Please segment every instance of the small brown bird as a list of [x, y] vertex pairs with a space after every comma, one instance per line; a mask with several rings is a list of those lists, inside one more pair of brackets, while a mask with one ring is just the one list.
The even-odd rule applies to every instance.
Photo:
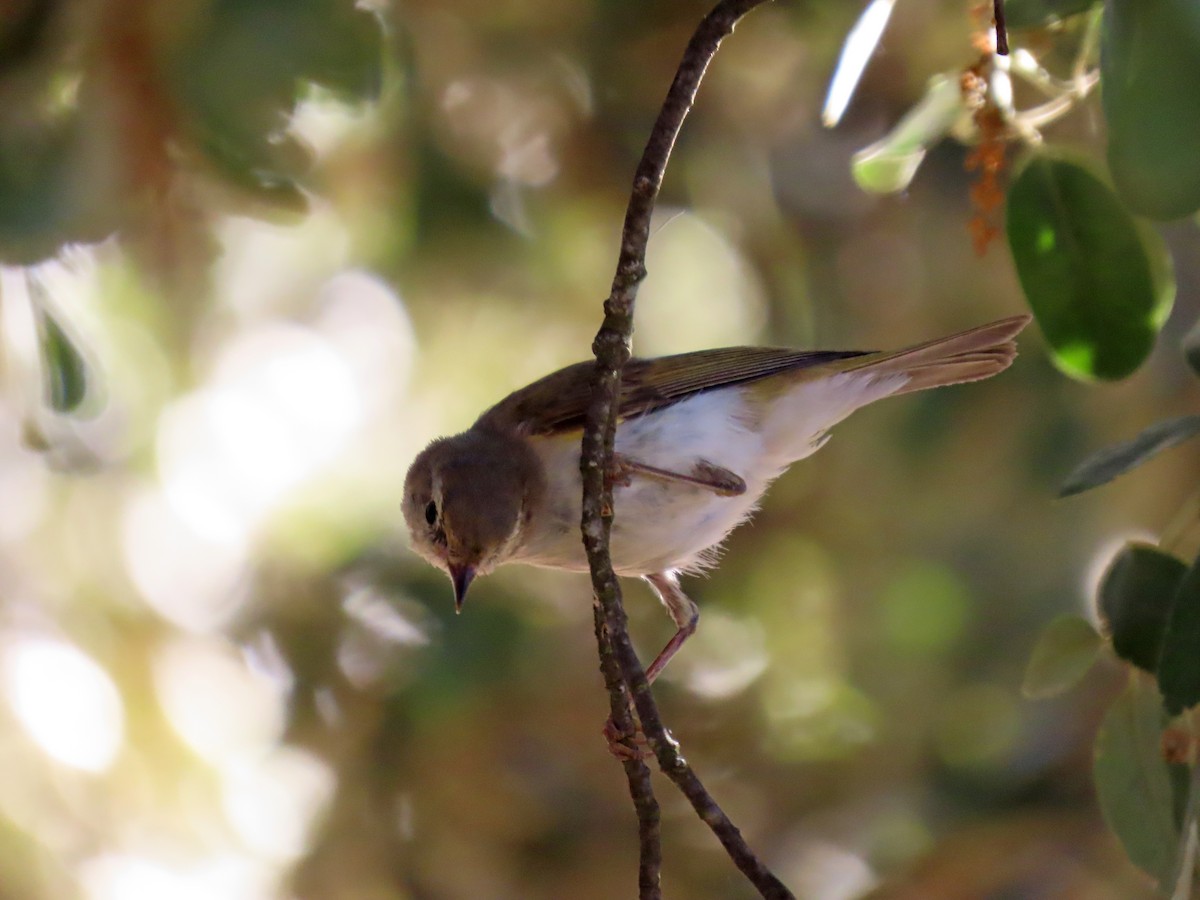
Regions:
[[[830, 428], [861, 407], [885, 397], [991, 377], [1009, 367], [1016, 353], [1014, 338], [1031, 319], [1023, 314], [895, 352], [817, 351], [747, 347], [708, 350], [655, 359], [632, 359], [623, 371], [615, 444], [614, 519], [610, 547], [616, 573], [643, 577], [661, 599], [678, 630], [646, 671], [653, 680], [697, 627], [698, 609], [680, 588], [677, 576], [713, 565], [720, 542], [752, 513], [771, 481], [822, 446]], [[458, 611], [473, 579], [511, 562], [575, 571], [588, 570], [579, 532], [581, 513], [580, 441], [594, 364], [588, 362], [566, 367], [511, 394], [483, 414], [466, 433], [433, 441], [414, 461], [406, 477], [403, 510], [416, 552], [451, 576]]]

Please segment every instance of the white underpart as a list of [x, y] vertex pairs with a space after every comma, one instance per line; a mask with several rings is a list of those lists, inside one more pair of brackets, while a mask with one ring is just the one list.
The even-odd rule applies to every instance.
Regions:
[[[894, 393], [907, 382], [907, 375], [877, 376], [850, 372], [800, 384], [773, 402], [765, 419], [754, 432], [745, 424], [754, 420], [745, 395], [747, 388], [738, 386], [704, 392], [666, 408], [619, 424], [615, 451], [632, 461], [689, 475], [699, 462], [708, 462], [737, 474], [747, 483], [746, 493], [735, 497], [720, 496], [706, 488], [634, 475], [630, 483], [614, 489], [615, 520], [610, 545], [616, 571], [624, 576], [703, 568], [727, 534], [753, 512], [769, 484], [793, 463], [814, 453], [822, 444], [827, 431], [858, 408]], [[587, 568], [579, 538], [581, 487], [578, 469], [579, 444], [573, 437], [538, 442], [550, 479], [546, 495], [556, 500], [537, 520], [537, 530], [522, 535], [522, 547], [511, 560], [531, 564], [583, 570]]]

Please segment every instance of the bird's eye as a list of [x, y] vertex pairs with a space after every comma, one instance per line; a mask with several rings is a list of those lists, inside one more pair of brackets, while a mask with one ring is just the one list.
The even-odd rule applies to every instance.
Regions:
[[438, 514], [436, 502], [430, 501], [425, 508], [425, 517], [428, 524], [432, 526], [432, 525], [436, 524]]

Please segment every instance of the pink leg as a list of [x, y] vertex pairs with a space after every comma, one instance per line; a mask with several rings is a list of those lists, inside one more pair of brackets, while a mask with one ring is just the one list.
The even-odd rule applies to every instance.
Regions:
[[673, 572], [664, 572], [645, 576], [645, 580], [649, 583], [667, 610], [678, 630], [646, 670], [648, 680], [652, 683], [687, 640], [695, 631], [698, 623], [699, 613], [696, 605], [679, 587], [677, 574]]
[[[676, 632], [646, 670], [647, 680], [652, 683], [696, 629], [699, 615], [695, 604], [678, 586], [678, 577], [673, 571], [644, 576], [664, 605], [677, 627]], [[605, 726], [604, 733], [612, 753], [619, 758], [644, 758], [650, 754], [645, 747], [645, 739], [639, 729], [632, 737], [636, 748], [631, 751], [621, 742], [624, 736], [618, 733], [610, 717]]]

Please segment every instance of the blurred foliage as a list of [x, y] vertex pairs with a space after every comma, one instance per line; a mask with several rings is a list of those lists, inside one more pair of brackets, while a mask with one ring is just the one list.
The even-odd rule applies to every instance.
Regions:
[[[632, 896], [637, 836], [621, 778], [599, 735], [607, 710], [596, 667], [586, 578], [515, 568], [485, 579], [457, 618], [444, 579], [407, 552], [398, 518], [407, 461], [433, 436], [462, 428], [503, 393], [587, 354], [608, 287], [632, 168], [685, 40], [706, 7], [690, 1], [354, 4], [348, 0], [17, 0], [0, 12], [0, 433], [0, 896], [61, 900]], [[1072, 503], [1053, 503], [1059, 484], [1089, 452], [1196, 409], [1197, 386], [1176, 351], [1196, 316], [1200, 266], [1192, 222], [1165, 227], [1179, 290], [1172, 319], [1134, 376], [1089, 388], [1062, 379], [1032, 333], [1003, 378], [884, 404], [839, 426], [831, 445], [781, 480], [709, 578], [687, 583], [703, 610], [699, 631], [657, 688], [670, 726], [720, 801], [799, 897], [1151, 896], [1152, 884], [1111, 837], [1131, 827], [1092, 786], [1092, 739], [1130, 677], [1108, 653], [1067, 693], [1034, 705], [1020, 698], [1021, 675], [1042, 623], [1089, 607], [1109, 558], [1132, 538], [1160, 532], [1159, 553], [1194, 559], [1196, 508], [1163, 529], [1198, 470], [1195, 441]], [[835, 0], [757, 9], [726, 43], [711, 69], [668, 173], [638, 310], [637, 352], [650, 355], [732, 343], [892, 347], [1015, 312], [1025, 301], [1005, 253], [974, 254], [981, 177], [959, 145], [917, 140], [899, 200], [864, 195], [851, 173], [856, 150], [884, 141], [939, 71], [953, 84], [979, 60], [978, 25], [958, 0], [904, 0], [836, 131], [818, 128], [821, 95], [857, 9]], [[1101, 26], [1092, 6], [1025, 3], [1032, 91], [1042, 64], [1086, 71], [1047, 83], [1080, 114], [1053, 120], [1053, 142], [1103, 154], [1093, 57]], [[748, 897], [747, 887], [682, 801], [662, 782], [667, 895], [694, 898]], [[1119, 805], [1177, 826], [1180, 788], [1158, 749], [1162, 703], [1147, 687], [1130, 716], [1152, 723], [1128, 758], [1104, 756], [1119, 779], [1148, 761], [1166, 770], [1172, 817], [1126, 790]], [[672, 626], [641, 587], [630, 586], [632, 631], [643, 652], [660, 646]], [[1104, 728], [1114, 754], [1130, 746], [1130, 729]], [[1183, 78], [1175, 50], [1155, 78]], [[1172, 90], [1155, 109], [1174, 110], [1188, 98]], [[964, 116], [940, 116], [936, 129], [956, 131]]]

